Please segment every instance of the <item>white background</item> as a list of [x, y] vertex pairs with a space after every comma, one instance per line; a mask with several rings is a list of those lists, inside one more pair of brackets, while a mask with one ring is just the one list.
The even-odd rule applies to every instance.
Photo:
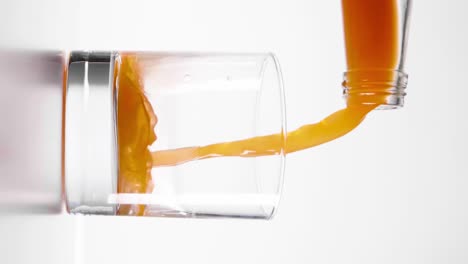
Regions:
[[[83, 221], [69, 216], [3, 216], [0, 220], [0, 257], [3, 263], [278, 263], [468, 263], [468, 177], [467, 102], [468, 94], [466, 82], [468, 51], [466, 2], [461, 0], [443, 1], [427, 0], [413, 2], [406, 70], [410, 75], [405, 108], [396, 111], [372, 112], [358, 129], [343, 138], [316, 148], [288, 156], [284, 193], [279, 212], [273, 221], [227, 220], [141, 219], [117, 217], [84, 217]], [[287, 1], [248, 0], [98, 1], [84, 0], [65, 3], [61, 1], [7, 1], [0, 8], [4, 10], [0, 30], [3, 45], [56, 49], [118, 49], [196, 51], [271, 51], [277, 54], [282, 66], [287, 95], [288, 126], [290, 130], [306, 122], [315, 122], [343, 106], [340, 84], [345, 65], [340, 1], [291, 0]], [[16, 14], [7, 11], [16, 8], [22, 11]]]

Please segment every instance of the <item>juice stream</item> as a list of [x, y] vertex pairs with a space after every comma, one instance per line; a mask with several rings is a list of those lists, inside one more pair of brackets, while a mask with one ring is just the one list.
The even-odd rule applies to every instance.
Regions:
[[[347, 107], [331, 114], [318, 123], [305, 125], [287, 134], [284, 142], [285, 135], [279, 134], [268, 135], [230, 142], [168, 150], [150, 152], [148, 148], [157, 138], [154, 129], [157, 122], [157, 117], [144, 93], [142, 70], [139, 67], [137, 55], [121, 54], [120, 61], [116, 62], [114, 86], [118, 89], [117, 125], [118, 129], [119, 163], [118, 193], [151, 193], [154, 188], [150, 171], [153, 166], [172, 166], [195, 160], [228, 156], [251, 157], [292, 153], [322, 144], [343, 136], [357, 127], [369, 112], [385, 102], [385, 91], [388, 87], [375, 85], [371, 88], [376, 91], [371, 101], [362, 102], [359, 98], [347, 101]], [[348, 70], [359, 72], [348, 77], [348, 83], [358, 83], [363, 80], [392, 79], [391, 72], [372, 70], [395, 69], [399, 55], [397, 0], [342, 0], [347, 61]], [[145, 205], [120, 205], [117, 213], [121, 215], [145, 215]]]

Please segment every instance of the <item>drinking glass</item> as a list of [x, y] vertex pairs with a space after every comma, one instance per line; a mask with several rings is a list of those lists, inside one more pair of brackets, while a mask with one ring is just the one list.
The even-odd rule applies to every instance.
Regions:
[[[285, 154], [281, 151], [273, 155], [254, 157], [219, 157], [168, 164], [158, 160], [158, 153], [167, 153], [175, 149], [182, 153], [187, 148], [274, 134], [281, 134], [279, 145], [284, 146], [286, 132], [285, 109], [282, 78], [278, 61], [273, 54], [168, 53], [158, 52], [98, 52], [80, 51], [71, 53], [69, 59], [66, 100], [65, 164], [66, 203], [69, 212], [83, 214], [188, 217], [232, 217], [270, 219], [277, 208], [282, 187], [285, 162]], [[133, 166], [125, 157], [126, 152], [136, 151], [134, 146], [149, 138], [148, 145], [142, 144], [140, 157], [154, 157], [151, 165], [145, 160], [133, 159], [134, 164], [147, 164], [147, 175], [140, 177], [141, 183], [127, 171]], [[130, 94], [140, 88], [141, 93], [132, 99]], [[127, 137], [133, 139], [132, 143], [125, 142]], [[146, 119], [149, 123], [139, 122]]]

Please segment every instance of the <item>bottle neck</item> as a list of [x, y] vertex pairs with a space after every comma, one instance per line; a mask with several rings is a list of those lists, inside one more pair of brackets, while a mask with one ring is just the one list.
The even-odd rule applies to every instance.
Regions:
[[367, 105], [378, 105], [377, 109], [393, 109], [403, 107], [404, 103], [405, 91], [407, 84], [408, 75], [402, 71], [398, 70], [374, 69], [358, 69], [345, 72], [342, 84], [344, 97], [348, 106]]

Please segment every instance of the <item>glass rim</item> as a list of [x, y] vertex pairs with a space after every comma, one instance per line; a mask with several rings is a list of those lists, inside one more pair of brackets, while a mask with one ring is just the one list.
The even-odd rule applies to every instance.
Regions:
[[283, 190], [285, 174], [286, 162], [286, 155], [284, 147], [287, 141], [287, 129], [286, 110], [285, 97], [284, 82], [282, 73], [279, 61], [276, 55], [272, 51], [264, 54], [267, 58], [265, 61], [261, 71], [261, 79], [260, 90], [262, 91], [266, 88], [264, 84], [265, 73], [268, 67], [274, 67], [274, 71], [276, 72], [276, 81], [278, 85], [277, 89], [279, 89], [279, 98], [280, 102], [278, 102], [280, 109], [280, 118], [281, 130], [283, 146], [281, 149], [280, 158], [280, 167], [278, 183], [278, 188], [276, 191], [276, 200], [270, 213], [267, 213], [265, 209], [264, 209], [266, 216], [267, 214], [266, 220], [270, 220], [277, 214], [278, 210], [283, 194]]

